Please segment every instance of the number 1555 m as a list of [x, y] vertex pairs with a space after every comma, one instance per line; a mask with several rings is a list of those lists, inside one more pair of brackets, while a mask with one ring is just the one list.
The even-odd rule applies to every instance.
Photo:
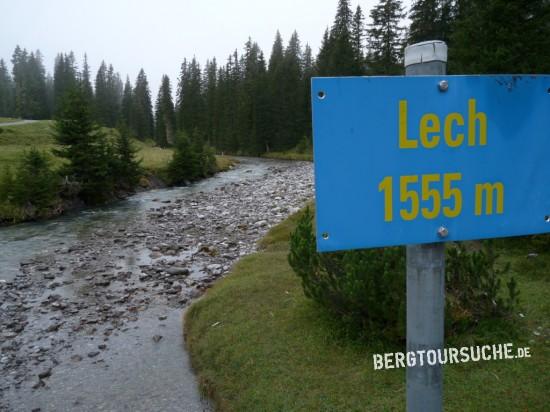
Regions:
[[[416, 219], [420, 212], [425, 219], [433, 219], [438, 218], [441, 214], [448, 218], [454, 218], [460, 215], [462, 208], [463, 199], [461, 189], [453, 186], [462, 179], [462, 173], [448, 173], [444, 174], [407, 175], [399, 177], [399, 193], [400, 203], [402, 207], [399, 212], [402, 219], [408, 221]], [[393, 190], [394, 178], [391, 176], [386, 176], [380, 183], [378, 188], [384, 195], [384, 221], [389, 222], [393, 221], [394, 213]]]

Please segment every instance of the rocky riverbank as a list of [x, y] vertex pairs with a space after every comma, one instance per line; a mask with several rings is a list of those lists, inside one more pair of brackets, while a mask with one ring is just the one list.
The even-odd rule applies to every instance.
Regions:
[[[244, 177], [239, 181], [219, 185], [211, 190], [196, 190], [171, 198], [160, 197], [146, 212], [105, 227], [99, 227], [83, 234], [68, 246], [62, 243], [49, 255], [35, 255], [20, 264], [20, 270], [13, 279], [0, 281], [0, 410], [74, 410], [115, 410], [122, 405], [130, 410], [181, 410], [182, 402], [188, 402], [186, 410], [202, 410], [209, 407], [199, 398], [181, 343], [180, 319], [182, 310], [220, 277], [224, 276], [238, 258], [255, 250], [257, 241], [274, 225], [299, 208], [313, 196], [312, 163], [267, 161], [259, 161], [265, 170], [258, 175], [246, 160], [237, 166]], [[187, 380], [187, 388], [180, 386]]]

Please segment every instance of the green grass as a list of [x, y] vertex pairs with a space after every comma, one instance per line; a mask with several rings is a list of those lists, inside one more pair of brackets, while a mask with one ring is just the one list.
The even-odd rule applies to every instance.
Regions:
[[142, 159], [142, 166], [149, 172], [153, 174], [162, 173], [172, 158], [173, 150], [156, 147], [152, 141], [146, 141], [144, 142], [135, 140], [134, 143], [139, 150], [137, 157]]
[[9, 122], [13, 122], [21, 120], [21, 119], [16, 118], [4, 117], [0, 117], [0, 124]]
[[[52, 133], [53, 121], [41, 121], [32, 123], [12, 126], [1, 127], [0, 140], [0, 170], [7, 166], [12, 167], [16, 165], [19, 158], [24, 151], [32, 147], [38, 148], [39, 150], [48, 151], [55, 147], [54, 140]], [[62, 162], [58, 159], [54, 159], [54, 164], [58, 165]]]
[[292, 151], [278, 152], [273, 152], [263, 153], [262, 157], [274, 159], [288, 160], [305, 161], [313, 161], [313, 153], [299, 153], [295, 151], [291, 150]]
[[[212, 397], [220, 411], [400, 411], [405, 409], [405, 370], [374, 371], [372, 363], [372, 353], [381, 353], [380, 348], [365, 347], [357, 342], [348, 342], [336, 333], [332, 323], [315, 304], [304, 297], [299, 280], [287, 264], [288, 236], [298, 218], [294, 216], [272, 230], [260, 243], [261, 251], [240, 261], [229, 276], [220, 281], [186, 311], [185, 334], [193, 365], [198, 375], [202, 391]], [[446, 366], [444, 374], [444, 402], [446, 411], [544, 411], [550, 400], [550, 381], [547, 377], [550, 363], [549, 336], [550, 303], [548, 277], [539, 277], [518, 269], [517, 263], [513, 268], [522, 293], [522, 313], [526, 316], [520, 320], [520, 336], [516, 339], [495, 335], [495, 344], [508, 342], [531, 347], [532, 358], [523, 360], [493, 361]], [[523, 252], [503, 256], [503, 260], [521, 260]], [[533, 331], [540, 331], [540, 336], [533, 335]]]
[[[0, 171], [5, 166], [15, 166], [19, 158], [24, 151], [32, 147], [35, 147], [40, 150], [50, 152], [55, 146], [54, 138], [52, 132], [53, 121], [40, 121], [32, 123], [14, 126], [1, 127], [0, 140]], [[134, 144], [139, 150], [137, 157], [143, 159], [142, 165], [147, 172], [154, 174], [162, 174], [168, 163], [172, 159], [173, 150], [156, 147], [152, 141], [143, 141], [134, 140]], [[234, 160], [226, 156], [217, 156], [218, 170], [226, 170], [234, 164]], [[54, 166], [58, 166], [62, 163], [61, 159], [56, 158], [52, 156]], [[109, 134], [112, 133], [112, 129], [104, 128], [104, 131]]]

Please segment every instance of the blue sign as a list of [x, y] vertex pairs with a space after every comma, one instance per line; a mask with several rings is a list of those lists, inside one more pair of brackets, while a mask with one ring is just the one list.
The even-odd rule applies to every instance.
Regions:
[[320, 252], [360, 248], [500, 237], [550, 232], [550, 75], [496, 76], [442, 76], [313, 78], [312, 88], [317, 231], [317, 245]]

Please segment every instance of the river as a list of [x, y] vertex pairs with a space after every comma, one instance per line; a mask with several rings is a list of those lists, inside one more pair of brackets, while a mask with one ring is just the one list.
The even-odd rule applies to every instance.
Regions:
[[202, 411], [211, 409], [207, 401], [201, 398], [185, 351], [182, 335], [182, 312], [217, 279], [226, 275], [236, 260], [254, 251], [258, 240], [274, 225], [304, 205], [313, 195], [311, 163], [277, 161], [243, 158], [236, 168], [190, 186], [144, 192], [107, 207], [82, 211], [49, 221], [0, 228], [0, 410], [19, 411], [101, 411], [105, 410], [124, 411]]

